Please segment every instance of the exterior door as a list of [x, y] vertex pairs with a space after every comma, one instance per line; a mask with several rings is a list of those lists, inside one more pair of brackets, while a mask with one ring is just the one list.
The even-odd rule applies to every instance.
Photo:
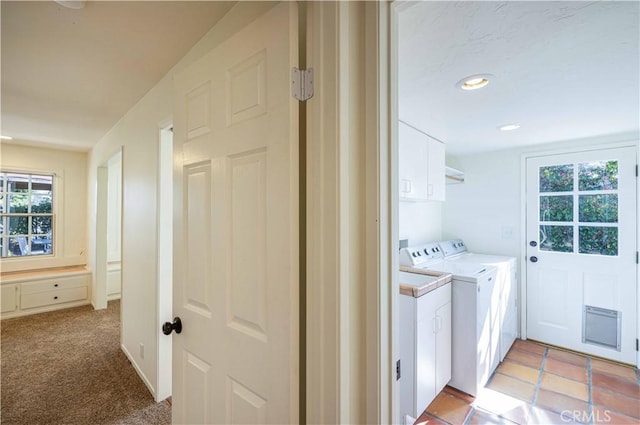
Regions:
[[526, 163], [527, 213], [527, 337], [543, 342], [632, 364], [636, 364], [636, 303], [637, 299], [636, 252], [636, 147], [626, 147], [528, 158]]
[[281, 3], [236, 33], [177, 76], [175, 80], [175, 230], [173, 311], [181, 318], [183, 331], [173, 335], [173, 422], [181, 424], [241, 424], [296, 423], [298, 419], [298, 362], [299, 354], [298, 331], [298, 103], [290, 95], [291, 66], [297, 65], [297, 7], [295, 3]]

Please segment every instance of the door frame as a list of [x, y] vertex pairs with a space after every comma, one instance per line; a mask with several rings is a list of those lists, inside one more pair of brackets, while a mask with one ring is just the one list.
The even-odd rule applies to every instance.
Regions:
[[[108, 248], [107, 243], [108, 221], [108, 198], [109, 176], [109, 163], [115, 156], [120, 155], [122, 164], [124, 163], [124, 146], [120, 146], [108, 156], [106, 160], [99, 164], [97, 168], [96, 213], [96, 224], [95, 229], [96, 233], [95, 246], [95, 281], [94, 290], [92, 296], [92, 302], [94, 309], [98, 310], [107, 308], [108, 295], [107, 292], [108, 268]], [[120, 210], [119, 212], [121, 220], [120, 231], [120, 241], [122, 241], [122, 222], [123, 214], [122, 207], [124, 179], [122, 179], [123, 169], [121, 165], [120, 174], [121, 172]], [[122, 261], [120, 272], [122, 277]], [[122, 260], [122, 250], [120, 255]]]
[[[389, 2], [309, 2], [307, 6], [307, 66], [314, 69], [315, 96], [306, 102], [307, 120], [306, 190], [307, 194], [306, 259], [306, 344], [306, 418], [312, 423], [397, 423], [398, 395], [395, 370], [398, 349], [396, 280], [398, 239], [397, 218], [397, 163], [396, 120], [391, 119], [397, 112], [390, 102], [395, 96], [391, 83], [390, 31], [393, 11]], [[363, 153], [364, 161], [359, 176], [349, 172], [353, 152]], [[363, 219], [364, 224], [359, 235], [348, 232]], [[360, 54], [349, 54], [349, 49], [357, 48]], [[365, 292], [355, 294], [354, 287]], [[352, 316], [355, 307], [359, 317]]]
[[[584, 146], [576, 145], [553, 149], [533, 150], [525, 152], [521, 154], [520, 198], [521, 211], [520, 224], [520, 234], [521, 248], [520, 252], [521, 266], [519, 271], [520, 277], [519, 293], [520, 297], [520, 334], [522, 339], [527, 339], [527, 265], [528, 267], [526, 248], [527, 233], [526, 208], [525, 209], [527, 194], [526, 190], [527, 170], [527, 159], [536, 157], [568, 154], [589, 151], [628, 147], [634, 147], [636, 150], [636, 164], [640, 164], [640, 141], [617, 142], [605, 143], [600, 142]], [[640, 338], [640, 291], [637, 291], [636, 308], [636, 338]], [[639, 248], [638, 243], [640, 240], [640, 226], [637, 226], [636, 239], [636, 252]], [[640, 200], [640, 184], [636, 183], [636, 205]], [[640, 279], [640, 266], [636, 263], [636, 285]], [[636, 352], [636, 367], [640, 367], [640, 352]], [[640, 213], [636, 211], [636, 220], [638, 221], [640, 217]]]

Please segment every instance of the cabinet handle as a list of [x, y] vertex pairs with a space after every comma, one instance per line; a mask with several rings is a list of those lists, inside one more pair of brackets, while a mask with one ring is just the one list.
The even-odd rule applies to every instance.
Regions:
[[53, 285], [55, 286], [53, 287], [57, 287], [60, 285], [57, 283]]
[[411, 193], [411, 181], [407, 179], [402, 179], [403, 186], [402, 191], [404, 193]]
[[432, 319], [433, 329], [433, 333], [436, 334], [438, 333], [437, 324], [437, 317], [435, 317]]
[[57, 300], [58, 298], [58, 296], [54, 296], [54, 300]]
[[436, 316], [437, 329], [436, 333], [439, 333], [442, 328], [442, 317], [440, 316]]

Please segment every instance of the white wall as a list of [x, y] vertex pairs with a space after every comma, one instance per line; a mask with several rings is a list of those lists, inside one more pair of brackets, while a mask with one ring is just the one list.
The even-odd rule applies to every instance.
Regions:
[[519, 234], [520, 228], [520, 174], [521, 150], [509, 150], [447, 159], [447, 164], [465, 172], [465, 183], [447, 186], [447, 200], [443, 207], [442, 218], [442, 239], [462, 238], [470, 251], [518, 256], [520, 252]]
[[[409, 246], [442, 240], [442, 216], [443, 202], [411, 202], [401, 201], [399, 204], [399, 239], [408, 239]], [[445, 190], [449, 191], [449, 185]]]
[[[123, 349], [155, 397], [158, 379], [157, 355], [160, 324], [157, 317], [157, 236], [158, 144], [159, 130], [171, 119], [173, 106], [172, 79], [175, 74], [201, 57], [240, 28], [268, 10], [273, 3], [238, 3], [168, 72], [96, 145], [90, 153], [88, 170], [89, 192], [88, 201], [90, 264], [95, 263], [95, 232], [97, 167], [105, 162], [122, 147], [123, 151], [122, 165], [123, 169], [122, 265], [121, 340]], [[144, 357], [140, 348], [141, 343], [144, 347]]]
[[71, 151], [19, 145], [20, 141], [16, 140], [11, 143], [2, 143], [1, 167], [3, 170], [16, 171], [55, 173], [54, 186], [54, 246], [55, 252], [54, 256], [3, 259], [1, 266], [3, 272], [86, 264], [87, 259], [86, 232], [86, 225], [87, 183], [86, 178], [87, 156], [86, 152]]

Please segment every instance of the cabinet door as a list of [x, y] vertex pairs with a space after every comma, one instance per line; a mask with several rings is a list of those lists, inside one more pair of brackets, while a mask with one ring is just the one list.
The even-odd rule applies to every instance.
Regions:
[[428, 200], [428, 174], [427, 170], [428, 166], [427, 158], [428, 148], [428, 136], [399, 121], [399, 195], [400, 199], [409, 200]]
[[435, 393], [438, 394], [451, 379], [451, 367], [452, 353], [451, 349], [452, 343], [452, 304], [449, 302], [437, 309], [435, 318], [438, 326], [438, 331], [436, 335], [436, 384]]
[[437, 324], [435, 318], [435, 297], [432, 292], [418, 298], [416, 337], [416, 406], [418, 415], [432, 402], [437, 393], [435, 388], [436, 376], [436, 340]]
[[17, 304], [17, 296], [16, 292], [17, 290], [16, 285], [4, 285], [1, 287], [0, 300], [1, 307], [0, 309], [2, 313], [12, 312], [16, 310]]
[[427, 191], [429, 200], [438, 201], [445, 201], [445, 144], [428, 136], [428, 161], [427, 165], [428, 177], [428, 184]]

